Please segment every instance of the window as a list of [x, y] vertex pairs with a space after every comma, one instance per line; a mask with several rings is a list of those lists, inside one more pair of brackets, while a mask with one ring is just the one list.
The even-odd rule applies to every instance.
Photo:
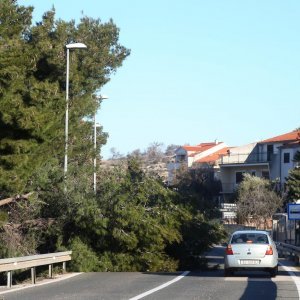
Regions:
[[274, 149], [273, 145], [267, 145], [267, 161], [270, 161], [273, 153], [274, 153]]
[[242, 182], [243, 178], [243, 176], [244, 172], [236, 172], [236, 184], [238, 184]]
[[259, 244], [268, 244], [268, 237], [266, 234], [256, 233], [239, 233], [241, 234], [237, 234], [233, 235], [231, 242], [233, 244], [239, 244], [243, 243], [252, 244], [252, 243]]
[[290, 153], [284, 153], [284, 159], [283, 157], [284, 163], [290, 163]]
[[184, 162], [186, 157], [185, 155], [177, 155], [176, 160], [176, 162]]
[[262, 172], [262, 177], [269, 180], [270, 179], [269, 172], [270, 171], [264, 170]]

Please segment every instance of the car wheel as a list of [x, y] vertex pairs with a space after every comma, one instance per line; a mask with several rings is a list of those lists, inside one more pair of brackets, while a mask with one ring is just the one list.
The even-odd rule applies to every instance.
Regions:
[[276, 277], [277, 273], [278, 275], [278, 266], [275, 267], [270, 269], [270, 273], [271, 277], [274, 277], [272, 278]]
[[227, 277], [234, 275], [232, 274], [234, 273], [232, 269], [228, 268], [224, 268], [224, 276]]

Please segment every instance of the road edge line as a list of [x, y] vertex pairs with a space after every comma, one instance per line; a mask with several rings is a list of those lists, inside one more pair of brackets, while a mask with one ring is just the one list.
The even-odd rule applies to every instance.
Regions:
[[289, 274], [293, 280], [296, 286], [298, 292], [298, 296], [300, 299], [300, 280], [298, 276], [286, 266], [279, 262], [279, 264], [285, 271], [289, 273]]
[[78, 275], [83, 274], [83, 272], [77, 272], [79, 273], [75, 273], [65, 274], [65, 275], [58, 278], [54, 278], [40, 281], [35, 284], [25, 284], [21, 286], [18, 286], [16, 285], [9, 289], [2, 291], [0, 291], [0, 295], [10, 293], [15, 292], [26, 289], [31, 288], [33, 288], [45, 285], [54, 283], [68, 279], [74, 277]]
[[143, 293], [129, 299], [130, 300], [138, 300], [158, 291], [165, 288], [170, 285], [180, 280], [186, 276], [190, 273], [190, 271], [186, 271], [172, 280], [165, 283], [157, 287]]

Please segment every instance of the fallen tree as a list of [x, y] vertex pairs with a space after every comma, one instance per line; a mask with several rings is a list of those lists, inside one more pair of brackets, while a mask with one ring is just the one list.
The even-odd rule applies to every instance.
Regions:
[[9, 204], [9, 203], [21, 200], [28, 200], [28, 198], [34, 193], [32, 192], [22, 195], [17, 195], [13, 197], [8, 198], [1, 200], [0, 201], [0, 206], [3, 206]]

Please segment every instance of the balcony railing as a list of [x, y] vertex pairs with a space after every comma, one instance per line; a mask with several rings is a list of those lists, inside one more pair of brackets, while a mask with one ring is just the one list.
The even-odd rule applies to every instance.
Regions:
[[221, 157], [221, 164], [245, 164], [262, 163], [266, 163], [272, 161], [276, 155], [277, 154], [265, 153], [232, 153]]

